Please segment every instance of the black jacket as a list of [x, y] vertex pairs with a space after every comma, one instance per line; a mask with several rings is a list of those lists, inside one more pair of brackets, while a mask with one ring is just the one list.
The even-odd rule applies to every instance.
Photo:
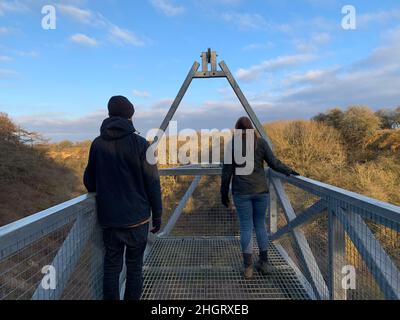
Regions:
[[[265, 174], [264, 161], [267, 162], [268, 166], [274, 170], [287, 175], [293, 174], [293, 170], [276, 158], [268, 144], [264, 139], [258, 138], [255, 143], [254, 168], [253, 172], [249, 175], [236, 175], [235, 173], [236, 167], [244, 167], [244, 165], [239, 166], [234, 164], [224, 164], [223, 167], [221, 182], [221, 195], [227, 197], [229, 193], [229, 187], [232, 179], [232, 193], [246, 195], [264, 193], [269, 191]], [[232, 152], [233, 146], [233, 141], [232, 143], [226, 152]], [[245, 150], [246, 141], [243, 138], [243, 146], [242, 150]]]
[[152, 212], [153, 220], [161, 218], [162, 212], [162, 204], [160, 182], [157, 166], [149, 164], [146, 159], [146, 154], [149, 144], [145, 139], [136, 134], [132, 122], [129, 120], [117, 117], [111, 117], [104, 121], [101, 128], [101, 136], [95, 139], [91, 146], [88, 165], [84, 174], [84, 184], [89, 192], [96, 192], [98, 217], [101, 227], [107, 227], [122, 228], [132, 226], [144, 222], [150, 218]]

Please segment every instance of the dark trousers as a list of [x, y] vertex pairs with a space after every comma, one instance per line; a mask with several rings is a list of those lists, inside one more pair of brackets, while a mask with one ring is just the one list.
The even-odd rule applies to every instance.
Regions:
[[124, 300], [140, 300], [143, 286], [143, 277], [142, 273], [144, 252], [146, 247], [149, 228], [149, 223], [135, 228], [127, 229], [122, 229], [108, 228], [103, 230], [103, 240], [105, 249], [104, 266], [103, 292], [104, 296], [104, 300], [120, 300], [120, 291], [119, 280], [123, 267], [124, 251], [125, 253], [125, 261], [127, 269], [126, 282], [126, 286]]

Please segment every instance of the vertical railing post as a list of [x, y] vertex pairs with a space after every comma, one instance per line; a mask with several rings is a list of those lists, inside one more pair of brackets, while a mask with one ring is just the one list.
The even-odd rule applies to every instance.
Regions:
[[347, 300], [347, 292], [345, 288], [343, 288], [342, 281], [343, 276], [342, 272], [343, 268], [346, 264], [346, 239], [344, 227], [336, 215], [336, 210], [337, 204], [335, 200], [330, 199], [328, 202], [328, 220], [329, 253], [328, 257], [329, 261], [329, 280], [328, 278], [330, 297], [333, 300]]
[[275, 189], [274, 188], [272, 183], [272, 179], [273, 179], [270, 173], [272, 171], [268, 170], [269, 195], [268, 216], [268, 225], [269, 233], [272, 234], [276, 233], [278, 229], [278, 200]]

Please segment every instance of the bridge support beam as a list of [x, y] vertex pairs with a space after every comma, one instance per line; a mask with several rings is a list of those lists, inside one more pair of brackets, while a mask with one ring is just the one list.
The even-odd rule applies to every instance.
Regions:
[[[318, 299], [326, 300], [329, 299], [329, 292], [322, 274], [320, 270], [317, 262], [309, 245], [304, 233], [300, 230], [293, 229], [291, 232], [297, 246], [298, 252], [303, 265], [306, 272], [311, 281], [311, 284]], [[296, 219], [296, 215], [284, 190], [281, 182], [279, 179], [273, 178], [272, 183], [274, 187], [288, 223]]]
[[347, 300], [347, 290], [343, 288], [342, 281], [343, 276], [342, 271], [346, 264], [346, 242], [345, 229], [335, 213], [338, 208], [335, 201], [330, 200], [328, 208], [328, 239], [329, 255], [328, 259], [329, 263], [329, 286], [330, 298], [333, 300]]

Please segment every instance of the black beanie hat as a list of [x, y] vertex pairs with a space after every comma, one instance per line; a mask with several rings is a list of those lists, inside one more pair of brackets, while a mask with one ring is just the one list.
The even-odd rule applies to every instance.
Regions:
[[135, 110], [133, 105], [126, 97], [122, 96], [113, 96], [109, 101], [108, 106], [109, 116], [111, 117], [116, 116], [124, 118], [129, 119], [134, 115]]

